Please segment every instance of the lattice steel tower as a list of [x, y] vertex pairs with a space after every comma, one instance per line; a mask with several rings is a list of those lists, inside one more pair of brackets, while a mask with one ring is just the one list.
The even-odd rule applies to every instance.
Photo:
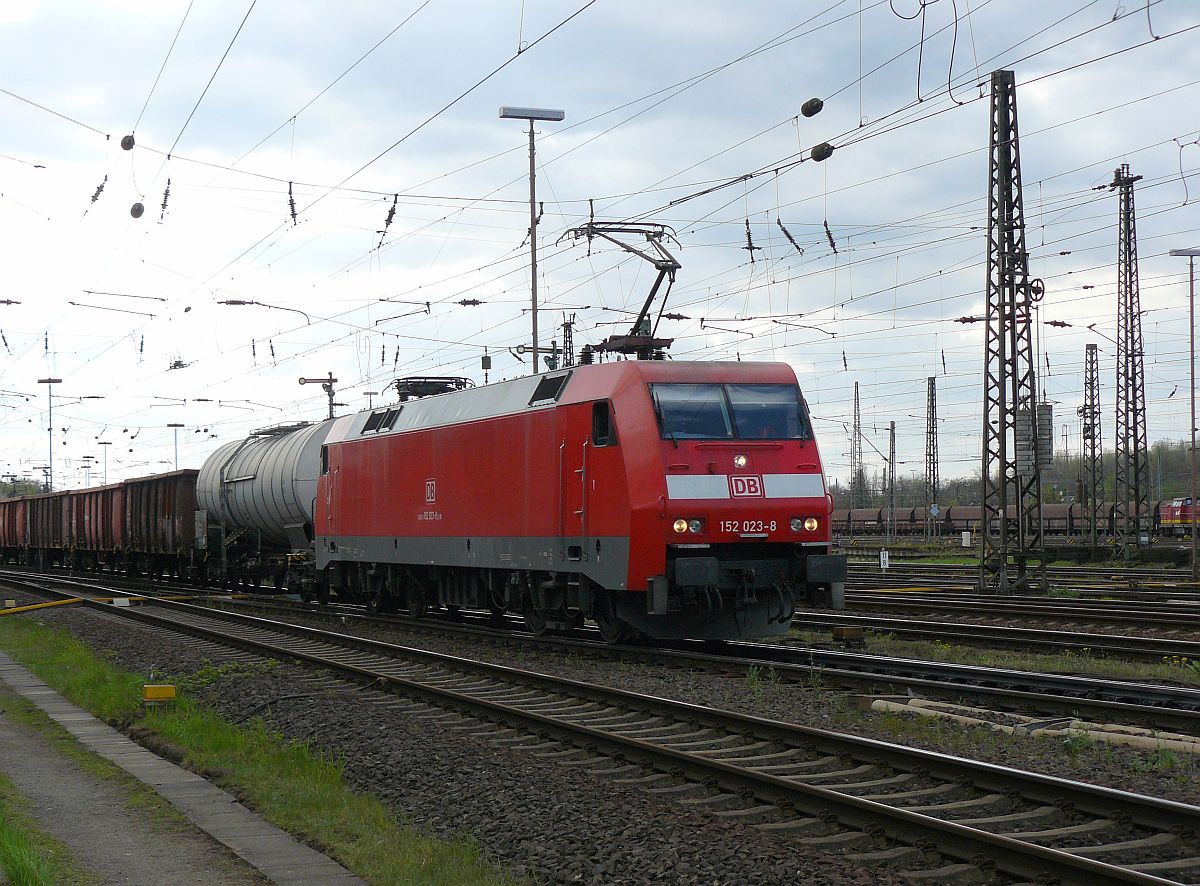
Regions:
[[1098, 545], [1097, 511], [1102, 497], [1102, 441], [1099, 390], [1098, 345], [1088, 343], [1085, 352], [1085, 374], [1084, 403], [1077, 410], [1080, 417], [1082, 442], [1081, 455], [1082, 480], [1081, 485], [1081, 504], [1088, 531], [1089, 543], [1094, 555]]
[[853, 425], [851, 445], [851, 508], [865, 508], [865, 478], [863, 462], [859, 385], [857, 380], [854, 384], [853, 415]]
[[1149, 479], [1142, 337], [1133, 184], [1143, 176], [1130, 176], [1128, 163], [1116, 169], [1110, 188], [1119, 191], [1117, 364], [1114, 520], [1117, 542], [1125, 559], [1130, 559], [1136, 552], [1149, 507]]
[[931, 512], [931, 508], [939, 503], [940, 487], [938, 461], [937, 416], [936, 391], [936, 377], [928, 377], [927, 382], [926, 460], [925, 471], [925, 522], [926, 536], [931, 537], [939, 534], [937, 530], [940, 524], [936, 519], [937, 515]]
[[1038, 391], [1031, 333], [1033, 309], [1043, 292], [1041, 282], [1029, 279], [1020, 169], [1015, 80], [1013, 72], [1002, 70], [991, 74], [989, 205], [987, 257], [987, 326], [985, 334], [980, 590], [1003, 594], [1037, 592], [1045, 589], [1045, 561], [1041, 514], [1041, 483], [1038, 453]]

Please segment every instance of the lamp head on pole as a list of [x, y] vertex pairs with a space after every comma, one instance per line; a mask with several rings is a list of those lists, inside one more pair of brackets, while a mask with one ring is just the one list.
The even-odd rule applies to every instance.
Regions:
[[499, 111], [499, 119], [522, 119], [543, 121], [560, 122], [565, 119], [565, 110], [553, 109], [512, 106], [500, 106]]

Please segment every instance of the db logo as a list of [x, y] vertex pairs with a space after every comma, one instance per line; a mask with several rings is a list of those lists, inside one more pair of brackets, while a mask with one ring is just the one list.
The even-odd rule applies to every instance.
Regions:
[[428, 503], [434, 503], [436, 500], [436, 479], [427, 479], [425, 482], [425, 501]]
[[763, 488], [761, 476], [753, 476], [731, 476], [729, 479], [732, 497], [763, 497]]

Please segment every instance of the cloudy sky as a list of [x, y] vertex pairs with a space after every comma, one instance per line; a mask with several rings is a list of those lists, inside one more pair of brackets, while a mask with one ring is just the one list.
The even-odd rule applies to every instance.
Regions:
[[[816, 419], [830, 476], [846, 478], [854, 382], [859, 383], [869, 469], [880, 465], [890, 420], [896, 420], [901, 474], [923, 473], [926, 377], [937, 376], [942, 478], [975, 471], [980, 452], [982, 325], [954, 321], [982, 314], [988, 159], [987, 82], [997, 67], [1016, 70], [1030, 270], [1047, 284], [1037, 329], [1041, 383], [1056, 409], [1056, 443], [1077, 452], [1084, 346], [1099, 344], [1106, 445], [1113, 439], [1117, 197], [1106, 187], [1121, 162], [1143, 177], [1136, 190], [1150, 441], [1188, 436], [1187, 264], [1168, 250], [1200, 245], [1200, 7], [1187, 0], [1114, 1], [928, 0], [646, 4], [618, 0], [355, 3], [249, 0], [9, 0], [0, 6], [0, 213], [4, 276], [0, 302], [0, 471], [31, 476], [48, 461], [47, 391], [52, 389], [56, 486], [82, 486], [88, 454], [107, 461], [108, 479], [158, 472], [174, 465], [197, 467], [214, 447], [264, 425], [324, 416], [322, 389], [296, 379], [335, 374], [340, 412], [365, 408], [396, 377], [429, 373], [484, 380], [480, 357], [492, 357], [492, 381], [530, 371], [511, 349], [530, 342], [526, 124], [497, 118], [500, 104], [564, 109], [565, 122], [538, 124], [538, 277], [543, 345], [573, 316], [575, 348], [625, 330], [655, 278], [650, 264], [608, 243], [577, 241], [567, 233], [590, 219], [667, 224], [679, 270], [658, 334], [674, 338], [674, 359], [783, 360], [795, 366]], [[806, 158], [823, 141], [836, 149], [822, 164]], [[825, 109], [809, 119], [799, 109], [814, 96]]]

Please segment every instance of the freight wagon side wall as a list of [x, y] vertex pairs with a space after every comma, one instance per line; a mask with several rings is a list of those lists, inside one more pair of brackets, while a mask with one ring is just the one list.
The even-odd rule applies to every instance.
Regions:
[[30, 547], [45, 550], [60, 550], [68, 546], [70, 542], [69, 510], [66, 506], [66, 493], [53, 493], [28, 498]]
[[28, 499], [24, 497], [0, 501], [0, 547], [11, 555], [28, 546], [28, 526], [27, 522], [28, 508]]
[[140, 553], [183, 553], [192, 547], [195, 539], [196, 479], [198, 470], [185, 470], [162, 475], [131, 480], [125, 483], [125, 530], [128, 549]]

